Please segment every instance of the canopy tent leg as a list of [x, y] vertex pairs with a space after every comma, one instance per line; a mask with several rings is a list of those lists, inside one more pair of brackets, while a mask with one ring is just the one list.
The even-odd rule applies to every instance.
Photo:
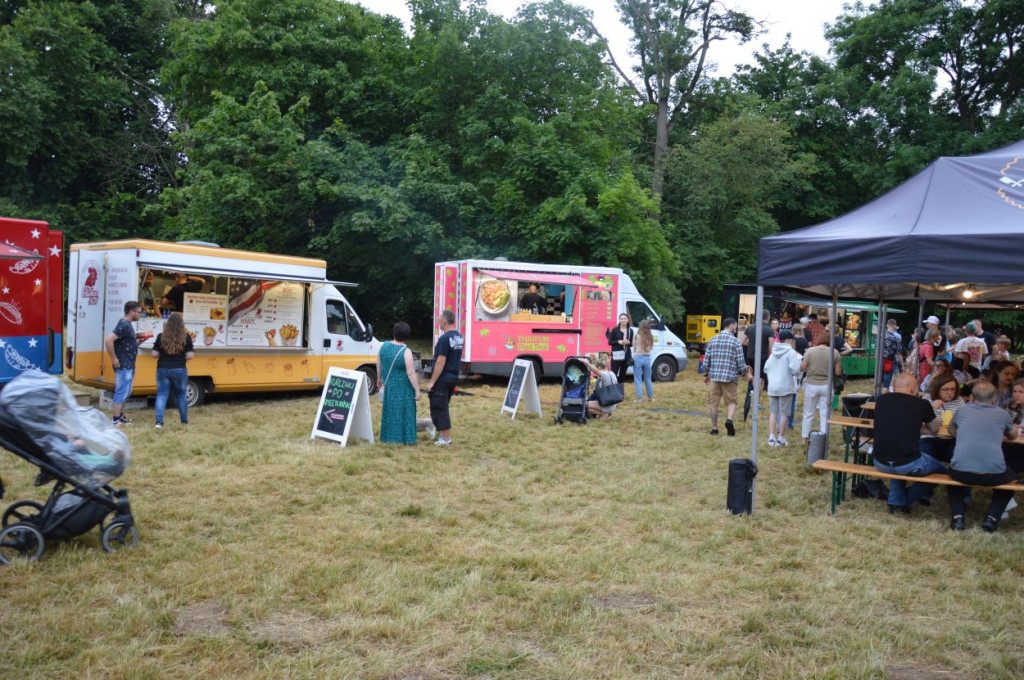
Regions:
[[[751, 459], [756, 465], [757, 459], [757, 450], [759, 430], [759, 420], [761, 381], [761, 370], [760, 370], [762, 354], [763, 328], [764, 324], [762, 320], [764, 305], [764, 286], [757, 286], [757, 293], [754, 319], [755, 325], [755, 343], [753, 377], [754, 382], [753, 397], [753, 419], [751, 449]], [[752, 481], [751, 512], [753, 512], [756, 498], [756, 476]]]
[[874, 373], [874, 388], [873, 393], [876, 398], [880, 394], [883, 387], [884, 373], [884, 339], [887, 328], [888, 316], [887, 306], [884, 301], [884, 298], [880, 296], [878, 303], [878, 322], [879, 326], [877, 331]]
[[[835, 362], [832, 359], [832, 350], [835, 344], [835, 332], [838, 327], [838, 287], [832, 286], [832, 298], [830, 323], [828, 332], [830, 333], [829, 343], [828, 380], [827, 405], [830, 412], [831, 412], [834, 395]], [[825, 451], [829, 451], [830, 438], [831, 432], [826, 423], [825, 440]]]

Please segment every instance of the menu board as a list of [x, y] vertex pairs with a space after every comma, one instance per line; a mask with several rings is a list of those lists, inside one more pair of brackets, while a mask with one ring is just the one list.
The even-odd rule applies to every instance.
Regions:
[[227, 310], [228, 296], [221, 295], [197, 293], [185, 293], [182, 317], [191, 338], [195, 347], [222, 347], [226, 345]]
[[588, 351], [608, 351], [608, 342], [605, 336], [605, 331], [615, 323], [615, 281], [611, 276], [603, 275], [588, 274], [587, 278], [597, 285], [583, 290], [583, 303], [581, 312], [582, 320], [582, 345]]
[[291, 347], [300, 346], [303, 332], [303, 321], [304, 287], [301, 283], [232, 278], [230, 282], [227, 307], [226, 342], [228, 346], [269, 347]]

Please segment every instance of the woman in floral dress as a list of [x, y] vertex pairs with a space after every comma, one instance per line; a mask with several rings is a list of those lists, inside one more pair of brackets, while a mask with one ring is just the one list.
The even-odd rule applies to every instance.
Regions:
[[410, 334], [410, 326], [403, 322], [395, 324], [393, 332], [393, 340], [383, 343], [377, 359], [377, 385], [384, 390], [380, 437], [382, 443], [416, 444], [416, 403], [420, 398], [419, 382], [415, 371], [412, 353], [405, 344]]

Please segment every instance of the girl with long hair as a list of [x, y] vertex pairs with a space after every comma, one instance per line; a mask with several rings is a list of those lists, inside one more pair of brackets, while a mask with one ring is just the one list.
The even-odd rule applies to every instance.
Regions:
[[652, 365], [653, 336], [651, 332], [649, 320], [642, 320], [636, 333], [633, 346], [634, 380], [636, 398], [633, 403], [642, 403], [643, 385], [646, 389], [648, 402], [653, 402]]
[[178, 408], [181, 424], [188, 424], [187, 383], [188, 377], [186, 362], [194, 357], [194, 349], [192, 339], [187, 331], [180, 313], [171, 313], [165, 324], [163, 332], [157, 335], [153, 345], [152, 356], [158, 359], [156, 373], [157, 386], [155, 428], [162, 429], [164, 424], [164, 415], [169, 395], [173, 391]]
[[610, 331], [608, 338], [611, 349], [611, 370], [616, 376], [617, 380], [620, 384], [625, 381], [630, 359], [632, 355], [632, 346], [634, 339], [634, 333], [631, 327], [632, 323], [629, 315], [624, 312], [618, 316], [618, 324]]

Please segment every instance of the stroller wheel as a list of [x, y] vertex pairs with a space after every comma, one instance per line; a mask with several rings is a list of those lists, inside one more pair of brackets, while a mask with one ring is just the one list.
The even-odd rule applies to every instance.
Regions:
[[138, 543], [139, 535], [137, 528], [133, 525], [129, 525], [122, 522], [115, 522], [104, 529], [101, 536], [101, 544], [104, 550], [109, 553], [113, 553], [123, 549], [133, 547]]
[[22, 500], [11, 504], [4, 513], [2, 519], [2, 528], [18, 522], [38, 523], [34, 519], [43, 511], [43, 505], [35, 501], [27, 500]]
[[0, 533], [0, 564], [10, 564], [19, 557], [29, 561], [35, 561], [42, 555], [44, 548], [44, 539], [42, 534], [34, 525], [23, 523], [16, 523], [2, 529]]

